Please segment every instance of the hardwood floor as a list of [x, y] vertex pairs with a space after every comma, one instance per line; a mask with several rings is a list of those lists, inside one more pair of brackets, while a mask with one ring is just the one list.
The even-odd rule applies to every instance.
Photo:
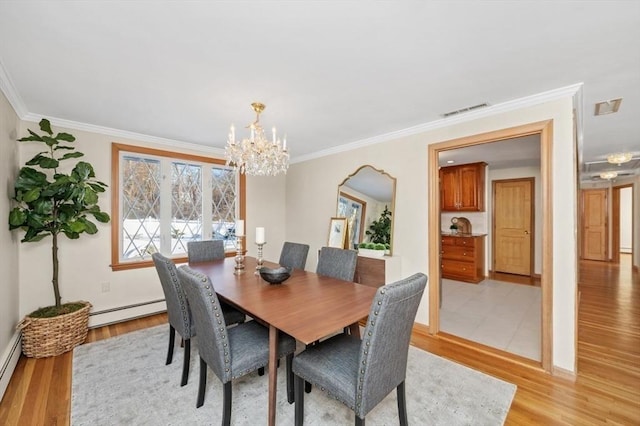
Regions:
[[[578, 326], [578, 373], [575, 381], [549, 375], [526, 366], [472, 350], [454, 342], [415, 333], [412, 342], [416, 346], [516, 384], [518, 388], [506, 421], [506, 425], [550, 425], [554, 424], [587, 425], [609, 424], [640, 425], [640, 278], [638, 272], [632, 273], [629, 256], [623, 256], [620, 266], [599, 262], [583, 261], [580, 265], [580, 296]], [[0, 425], [69, 425], [72, 354], [68, 353], [57, 357], [37, 360], [21, 358], [0, 405]], [[88, 342], [115, 336], [135, 330], [166, 323], [166, 314], [162, 314], [90, 330]]]

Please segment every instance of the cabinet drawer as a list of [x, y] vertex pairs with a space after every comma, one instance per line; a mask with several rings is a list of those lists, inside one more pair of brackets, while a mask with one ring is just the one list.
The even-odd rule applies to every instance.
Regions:
[[457, 277], [467, 279], [473, 279], [475, 276], [475, 266], [473, 262], [468, 262], [453, 260], [442, 260], [442, 275], [446, 277]]
[[443, 236], [445, 235], [441, 236], [441, 243], [444, 247], [444, 245], [448, 245], [452, 246], [455, 245], [455, 240], [459, 237], [447, 236]]
[[473, 262], [475, 258], [475, 252], [473, 247], [453, 246], [442, 246], [442, 259], [448, 259], [459, 260]]
[[464, 237], [452, 237], [455, 241], [455, 245], [459, 246], [468, 247], [475, 247], [475, 242], [476, 238]]

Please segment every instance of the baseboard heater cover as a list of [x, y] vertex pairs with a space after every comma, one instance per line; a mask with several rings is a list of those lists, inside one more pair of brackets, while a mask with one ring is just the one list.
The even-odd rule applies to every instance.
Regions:
[[94, 316], [109, 313], [125, 310], [138, 307], [145, 306], [165, 302], [165, 299], [158, 299], [152, 301], [144, 302], [112, 308], [99, 311], [90, 312], [88, 316]]
[[21, 332], [16, 332], [13, 338], [13, 342], [5, 353], [2, 361], [2, 365], [0, 368], [0, 400], [1, 400], [7, 387], [20, 357], [21, 337]]
[[[166, 312], [165, 298], [150, 301], [138, 303], [90, 312], [89, 324], [89, 328], [94, 328], [119, 323], [160, 313]], [[153, 305], [163, 304], [165, 306], [153, 306]]]

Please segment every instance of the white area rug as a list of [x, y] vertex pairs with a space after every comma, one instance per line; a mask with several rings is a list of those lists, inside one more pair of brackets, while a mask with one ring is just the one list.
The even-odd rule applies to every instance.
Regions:
[[[222, 385], [209, 369], [205, 405], [196, 410], [199, 367], [196, 340], [192, 344], [191, 367], [188, 385], [179, 387], [182, 369], [183, 349], [176, 346], [172, 365], [164, 366], [168, 341], [168, 325], [139, 331], [77, 347], [74, 351], [73, 362], [71, 425], [217, 425], [221, 423]], [[406, 385], [408, 418], [411, 425], [502, 425], [516, 390], [516, 386], [418, 349], [410, 347]], [[232, 425], [261, 425], [267, 422], [268, 373], [261, 377], [255, 372], [233, 383]], [[353, 412], [315, 387], [311, 394], [305, 394], [305, 425], [351, 425], [355, 421]], [[365, 417], [367, 425], [398, 425], [396, 392], [394, 391]], [[287, 403], [284, 363], [278, 371], [277, 425], [293, 425], [294, 406]]]

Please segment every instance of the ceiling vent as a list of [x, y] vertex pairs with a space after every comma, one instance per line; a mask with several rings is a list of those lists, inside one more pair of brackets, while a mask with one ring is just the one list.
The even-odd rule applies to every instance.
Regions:
[[464, 108], [454, 111], [449, 112], [442, 114], [444, 118], [468, 112], [478, 109], [483, 108], [489, 106], [489, 104], [487, 103], [484, 103], [480, 104]]
[[595, 112], [594, 114], [597, 116], [615, 113], [619, 110], [622, 98], [617, 98], [619, 99], [615, 99], [596, 103]]

